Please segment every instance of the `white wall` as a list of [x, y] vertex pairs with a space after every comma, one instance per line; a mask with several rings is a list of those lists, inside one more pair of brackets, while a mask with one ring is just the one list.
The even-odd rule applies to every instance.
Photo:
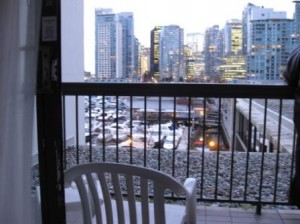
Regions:
[[[83, 0], [61, 0], [61, 7], [62, 13], [61, 18], [62, 52], [62, 82], [84, 82], [84, 23], [84, 7]], [[75, 140], [76, 129], [75, 104], [75, 97], [66, 97], [66, 135], [68, 142], [73, 139]], [[79, 136], [80, 134], [79, 142], [80, 144], [84, 143], [84, 102], [83, 97], [79, 97], [79, 106], [78, 110], [79, 124]]]

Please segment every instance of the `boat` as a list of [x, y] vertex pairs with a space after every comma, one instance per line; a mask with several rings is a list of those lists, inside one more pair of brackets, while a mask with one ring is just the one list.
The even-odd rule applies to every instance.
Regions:
[[128, 137], [128, 134], [124, 133], [117, 133], [119, 134], [114, 133], [113, 135], [112, 133], [112, 139], [114, 142], [118, 142], [123, 141], [127, 139], [128, 139], [129, 135]]
[[[138, 141], [133, 141], [133, 140], [129, 138], [130, 139], [128, 139], [125, 141], [119, 144], [118, 145], [119, 148], [128, 148], [128, 149], [132, 148], [136, 148], [143, 149], [145, 146], [144, 142]], [[146, 148], [150, 147], [147, 144], [146, 143]]]
[[97, 140], [101, 142], [103, 141], [108, 142], [110, 142], [113, 138], [113, 136], [110, 131], [111, 130], [105, 129], [104, 134], [103, 136], [103, 132], [100, 132], [97, 137]]
[[120, 136], [120, 134], [125, 134], [129, 135], [130, 134], [130, 130], [125, 124], [121, 123], [112, 123], [111, 125], [107, 126], [107, 129], [109, 129], [113, 135], [116, 135], [117, 132]]
[[182, 135], [183, 131], [184, 130], [180, 127], [174, 127], [173, 123], [171, 122], [163, 124], [158, 125], [160, 124], [151, 125], [151, 126], [147, 128], [147, 132], [153, 134], [155, 134], [156, 132], [157, 136], [160, 131], [160, 134], [164, 136], [171, 135], [175, 132], [175, 135]]
[[170, 135], [166, 136], [166, 137], [163, 144], [163, 148], [168, 149], [177, 149], [178, 146], [180, 142], [181, 138], [181, 136], [176, 136], [178, 135], [172, 136], [174, 135]]

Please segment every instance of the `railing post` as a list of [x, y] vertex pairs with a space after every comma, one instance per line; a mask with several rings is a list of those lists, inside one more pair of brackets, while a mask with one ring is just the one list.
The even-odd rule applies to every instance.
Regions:
[[257, 215], [261, 215], [262, 206], [259, 202], [257, 205], [256, 203], [256, 213]]

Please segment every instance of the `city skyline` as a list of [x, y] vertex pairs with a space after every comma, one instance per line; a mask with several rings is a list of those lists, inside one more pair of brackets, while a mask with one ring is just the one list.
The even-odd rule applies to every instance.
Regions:
[[[156, 0], [150, 1], [146, 1], [128, 0], [124, 1], [116, 0], [86, 0], [84, 3], [84, 13], [85, 17], [84, 26], [85, 42], [84, 46], [85, 52], [85, 70], [88, 71], [94, 72], [94, 52], [95, 46], [94, 42], [95, 24], [95, 8], [111, 8], [114, 13], [127, 12], [133, 12], [134, 18], [134, 32], [140, 43], [146, 47], [150, 47], [150, 31], [157, 25], [167, 26], [170, 25], [177, 25], [184, 29], [184, 34], [197, 32], [204, 33], [206, 29], [214, 25], [219, 25], [221, 29], [229, 19], [241, 19], [243, 10], [248, 3], [250, 3], [267, 8], [272, 8], [276, 11], [283, 11], [287, 13], [287, 18], [292, 18], [294, 10], [294, 5], [292, 1], [286, 2], [271, 2], [268, 0], [255, 0], [251, 1], [245, 0], [236, 0], [220, 1], [214, 0], [206, 1], [202, 3], [196, 0], [188, 0], [183, 3], [182, 1], [172, 1], [168, 0], [160, 1]], [[234, 5], [234, 8], [228, 7]]]

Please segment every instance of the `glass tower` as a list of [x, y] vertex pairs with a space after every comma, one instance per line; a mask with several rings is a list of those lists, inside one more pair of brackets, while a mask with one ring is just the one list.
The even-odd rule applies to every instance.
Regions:
[[96, 25], [95, 30], [95, 63], [96, 67], [95, 69], [96, 75], [95, 73], [96, 78], [101, 79], [120, 78], [122, 74], [122, 68], [120, 62], [120, 58], [122, 58], [121, 49], [121, 26], [116, 20], [116, 15], [112, 13], [112, 9], [96, 9], [95, 21]]
[[165, 80], [169, 80], [178, 81], [184, 78], [184, 64], [183, 60], [184, 56], [183, 30], [183, 29], [176, 25], [170, 25], [168, 26], [163, 26], [161, 31], [160, 38], [160, 45], [159, 43], [160, 51], [159, 62], [160, 80], [164, 81]]
[[219, 82], [220, 74], [219, 67], [221, 63], [221, 59], [223, 56], [223, 36], [221, 31], [220, 30], [218, 25], [216, 25], [207, 29], [206, 29], [205, 33], [204, 46], [205, 76], [209, 79], [214, 81]]
[[[243, 21], [246, 23], [242, 24], [247, 28], [243, 28], [247, 31], [247, 39], [243, 46], [246, 46], [247, 62], [247, 70], [248, 76], [260, 81], [280, 80], [282, 72], [285, 68], [287, 59], [289, 53], [299, 41], [299, 36], [297, 31], [296, 20], [286, 18], [286, 12], [279, 11], [277, 12], [270, 8], [259, 7], [252, 5], [248, 5], [244, 11], [244, 16]], [[298, 0], [296, 2], [294, 18], [297, 18], [297, 5], [299, 5]]]
[[245, 57], [242, 52], [243, 52], [243, 47], [242, 22], [239, 20], [229, 20], [226, 24], [223, 30], [224, 48], [224, 56], [222, 59], [222, 64], [219, 68], [220, 70], [221, 82], [227, 82], [233, 80], [240, 79], [244, 79], [246, 74]]
[[117, 14], [117, 18], [122, 27], [121, 35], [122, 41], [122, 69], [123, 73], [122, 77], [125, 78], [132, 78], [134, 74], [135, 64], [135, 56], [134, 58], [135, 52], [135, 45], [134, 28], [134, 24], [133, 13], [129, 12], [123, 12]]
[[134, 58], [135, 50], [134, 22], [132, 13], [126, 12], [114, 14], [111, 9], [96, 9], [95, 14], [95, 40], [96, 78], [101, 79], [111, 79], [132, 78], [134, 73], [135, 65], [135, 56]]
[[161, 26], [156, 26], [151, 32], [151, 39], [150, 58], [150, 73], [157, 81], [159, 78], [159, 65], [160, 49], [159, 44], [160, 46], [160, 40]]

